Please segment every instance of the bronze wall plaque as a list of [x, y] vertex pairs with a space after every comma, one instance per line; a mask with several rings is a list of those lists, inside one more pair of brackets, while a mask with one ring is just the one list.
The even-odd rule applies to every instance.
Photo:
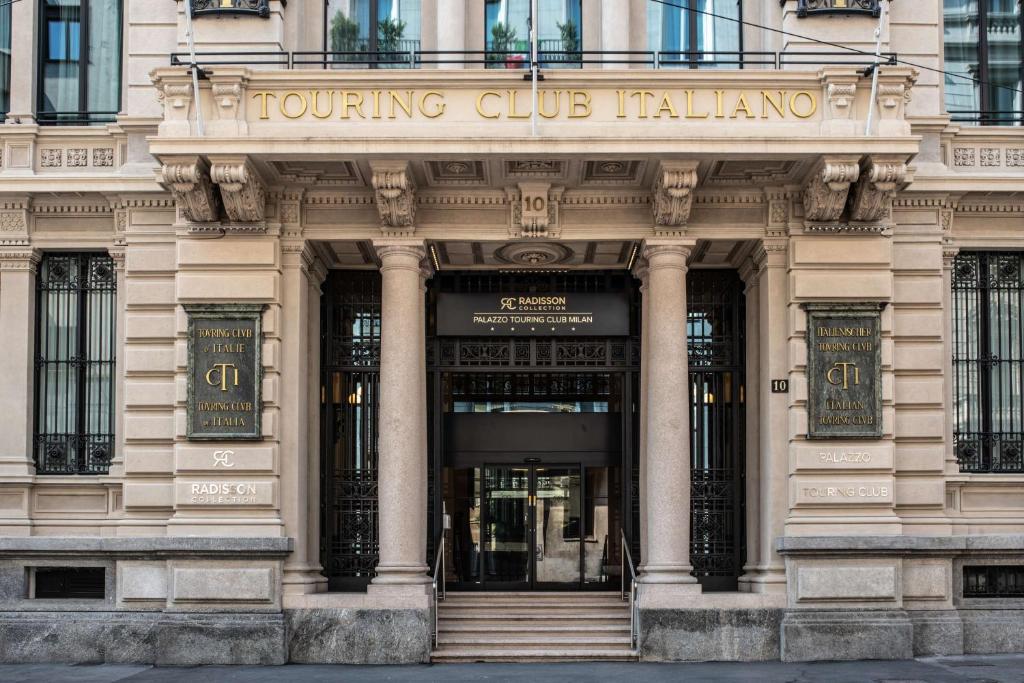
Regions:
[[808, 439], [876, 439], [882, 436], [881, 364], [880, 341], [880, 313], [885, 304], [809, 304], [803, 305], [808, 314], [807, 327], [808, 357], [808, 410], [809, 420]]
[[262, 374], [261, 357], [263, 305], [227, 304], [185, 305], [188, 316], [188, 372], [187, 437], [191, 440], [261, 440], [261, 388]]

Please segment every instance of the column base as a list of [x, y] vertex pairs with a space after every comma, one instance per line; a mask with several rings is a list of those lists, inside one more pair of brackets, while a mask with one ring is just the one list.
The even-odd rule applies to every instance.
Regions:
[[320, 572], [320, 567], [309, 564], [291, 567], [284, 566], [282, 582], [283, 589], [286, 594], [307, 594], [327, 592], [327, 579]]
[[377, 576], [372, 579], [371, 585], [423, 585], [432, 583], [432, 578], [426, 575], [430, 568], [424, 565], [400, 566], [379, 566], [375, 569]]
[[663, 565], [645, 564], [642, 573], [638, 578], [638, 582], [642, 584], [698, 584], [697, 579], [692, 576], [693, 567], [689, 565]]

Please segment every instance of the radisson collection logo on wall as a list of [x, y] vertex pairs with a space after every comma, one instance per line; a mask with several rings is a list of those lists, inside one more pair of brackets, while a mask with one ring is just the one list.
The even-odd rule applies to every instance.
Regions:
[[624, 336], [629, 334], [628, 302], [623, 294], [526, 294], [520, 295], [498, 294], [454, 294], [442, 293], [438, 300], [438, 335], [517, 336], [585, 336], [589, 335]]

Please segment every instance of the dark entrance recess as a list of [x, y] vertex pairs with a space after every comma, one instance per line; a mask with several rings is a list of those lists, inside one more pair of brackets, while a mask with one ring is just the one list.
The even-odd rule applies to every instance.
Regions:
[[[426, 561], [434, 556], [445, 514], [451, 519], [446, 550], [450, 589], [617, 589], [620, 581], [620, 529], [624, 529], [634, 560], [639, 562], [639, 443], [640, 297], [636, 280], [622, 272], [492, 272], [441, 272], [431, 281], [427, 294], [427, 385], [430, 416], [428, 483], [430, 523]], [[360, 590], [372, 577], [377, 558], [376, 419], [380, 329], [380, 280], [378, 272], [336, 271], [325, 282], [322, 303], [322, 561], [332, 590]], [[691, 271], [688, 277], [693, 482], [692, 559], [696, 575], [707, 590], [735, 590], [743, 558], [743, 286], [732, 271]], [[435, 313], [438, 296], [445, 293], [610, 293], [629, 298], [628, 337], [437, 337]]]

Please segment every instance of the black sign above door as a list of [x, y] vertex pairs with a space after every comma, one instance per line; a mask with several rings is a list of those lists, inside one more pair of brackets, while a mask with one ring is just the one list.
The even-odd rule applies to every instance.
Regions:
[[442, 336], [629, 336], [629, 301], [624, 293], [601, 293], [511, 294], [505, 293], [483, 294], [464, 294], [440, 293], [437, 304], [437, 335]]

